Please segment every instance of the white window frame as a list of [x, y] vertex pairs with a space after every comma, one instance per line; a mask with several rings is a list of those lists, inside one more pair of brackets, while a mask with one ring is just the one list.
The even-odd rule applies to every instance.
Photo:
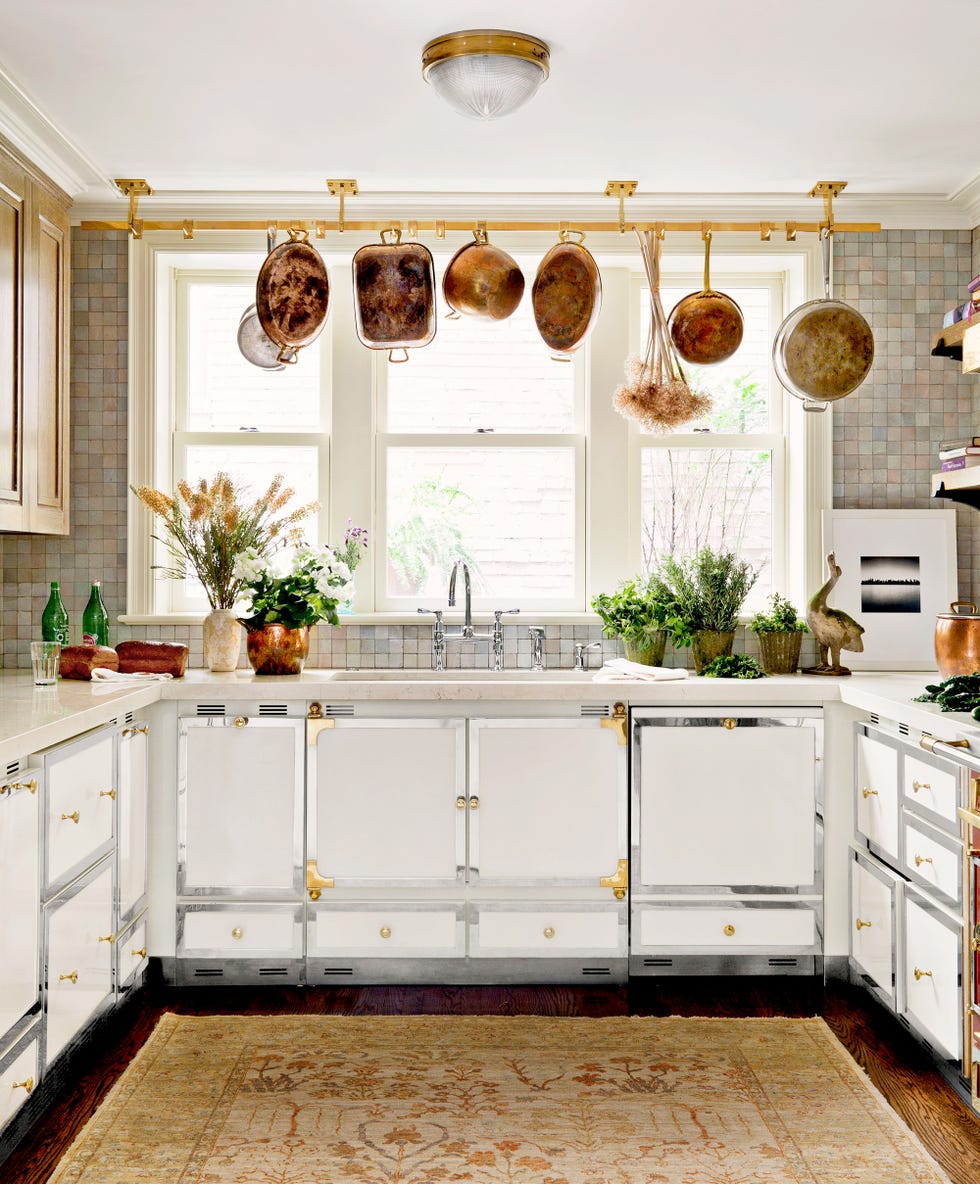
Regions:
[[[595, 329], [580, 357], [584, 403], [583, 430], [575, 443], [584, 480], [580, 486], [581, 598], [571, 611], [552, 604], [534, 610], [536, 622], [594, 620], [588, 600], [639, 569], [638, 479], [636, 432], [611, 407], [611, 393], [622, 381], [624, 357], [637, 345], [631, 338], [633, 285], [644, 282], [636, 238], [626, 234], [587, 241], [601, 268], [604, 304]], [[331, 312], [324, 336], [331, 338], [325, 371], [330, 377], [328, 498], [320, 526], [327, 540], [340, 541], [348, 519], [371, 530], [371, 543], [358, 570], [352, 623], [418, 622], [414, 609], [375, 612], [375, 591], [383, 558], [378, 530], [384, 505], [378, 482], [378, 448], [383, 446], [377, 376], [380, 355], [361, 347], [354, 331], [349, 259], [363, 239], [348, 244], [335, 235], [323, 251], [331, 277]], [[169, 372], [176, 328], [163, 318], [169, 272], [190, 252], [207, 251], [217, 269], [257, 266], [265, 252], [264, 235], [199, 232], [187, 243], [179, 232], [156, 232], [130, 242], [130, 424], [129, 483], [172, 488], [172, 467], [167, 455], [175, 410]], [[806, 414], [797, 400], [784, 395], [786, 454], [783, 477], [786, 593], [800, 602], [821, 582], [820, 511], [832, 504], [832, 412]], [[783, 271], [787, 309], [822, 294], [822, 263], [815, 235], [793, 242], [760, 243], [757, 236], [724, 235], [712, 242], [712, 257], [719, 275], [726, 269], [719, 257], [727, 255], [755, 261], [737, 271]], [[200, 618], [201, 613], [160, 612], [154, 599], [152, 517], [130, 496], [127, 624], [177, 622]], [[665, 273], [671, 280], [677, 269], [699, 275], [702, 242], [697, 235], [675, 235], [664, 243]], [[542, 257], [556, 237], [542, 234], [494, 235], [493, 241], [514, 254]], [[484, 439], [488, 445], [506, 443], [505, 434]], [[421, 235], [436, 252], [447, 244]], [[433, 442], [446, 445], [450, 437], [439, 434]], [[422, 437], [410, 436], [405, 443], [419, 444]]]

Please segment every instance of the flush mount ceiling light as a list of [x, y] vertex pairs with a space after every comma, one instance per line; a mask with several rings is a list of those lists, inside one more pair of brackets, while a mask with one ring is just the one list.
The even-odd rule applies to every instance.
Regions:
[[542, 40], [525, 34], [499, 30], [472, 30], [452, 33], [435, 38], [425, 45], [422, 55], [422, 75], [443, 99], [458, 112], [469, 117], [488, 120], [510, 114], [531, 98], [549, 74], [549, 48]]

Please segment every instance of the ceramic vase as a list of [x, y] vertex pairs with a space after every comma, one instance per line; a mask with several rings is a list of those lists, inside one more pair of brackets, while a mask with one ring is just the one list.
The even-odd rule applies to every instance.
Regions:
[[626, 658], [630, 661], [650, 666], [662, 666], [666, 647], [666, 631], [659, 631], [653, 635], [651, 640], [637, 638], [623, 637], [623, 641]]
[[210, 612], [203, 622], [203, 642], [205, 663], [211, 672], [225, 672], [234, 671], [237, 667], [241, 646], [241, 624], [232, 609], [215, 609]]
[[246, 637], [246, 654], [256, 675], [296, 675], [302, 672], [309, 650], [309, 627], [289, 628], [281, 624], [269, 624], [248, 630]]
[[695, 633], [692, 642], [692, 655], [696, 674], [700, 674], [704, 668], [717, 657], [730, 655], [733, 649], [734, 631], [724, 632], [709, 630], [702, 630]]
[[799, 660], [803, 634], [798, 631], [777, 631], [758, 634], [762, 667], [767, 674], [795, 674]]

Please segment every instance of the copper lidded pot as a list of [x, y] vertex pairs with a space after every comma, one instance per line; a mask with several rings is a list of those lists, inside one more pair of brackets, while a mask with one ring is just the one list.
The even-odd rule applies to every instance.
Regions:
[[966, 675], [980, 672], [980, 616], [975, 603], [958, 601], [951, 604], [949, 613], [938, 613], [935, 634], [935, 651], [939, 672], [943, 679], [956, 675]]

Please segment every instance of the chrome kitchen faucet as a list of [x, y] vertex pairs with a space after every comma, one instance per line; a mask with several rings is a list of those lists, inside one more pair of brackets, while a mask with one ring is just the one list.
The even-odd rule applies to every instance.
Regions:
[[493, 669], [497, 673], [503, 670], [503, 634], [502, 615], [518, 614], [519, 609], [495, 610], [492, 632], [480, 634], [475, 631], [472, 620], [471, 597], [471, 580], [467, 563], [456, 560], [450, 575], [448, 594], [448, 607], [456, 607], [456, 582], [458, 571], [461, 565], [464, 584], [464, 621], [457, 631], [448, 631], [443, 622], [443, 610], [417, 609], [418, 613], [435, 617], [432, 639], [432, 670], [444, 672], [446, 644], [450, 642], [479, 642], [488, 641], [492, 643]]

